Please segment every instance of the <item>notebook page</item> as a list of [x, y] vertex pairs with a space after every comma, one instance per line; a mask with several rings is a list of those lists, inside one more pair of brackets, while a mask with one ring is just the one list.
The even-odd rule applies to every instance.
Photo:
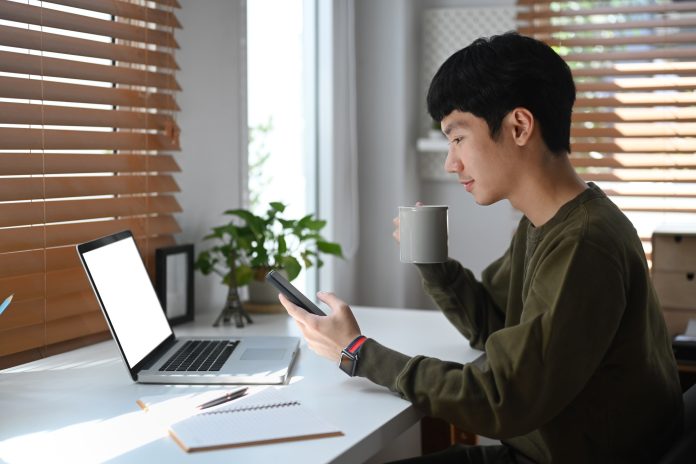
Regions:
[[343, 435], [336, 427], [332, 426], [296, 401], [288, 400], [273, 389], [268, 389], [234, 402], [230, 405], [210, 409], [173, 424], [170, 428], [171, 435], [185, 451], [194, 451], [256, 445], [287, 441], [338, 436]]

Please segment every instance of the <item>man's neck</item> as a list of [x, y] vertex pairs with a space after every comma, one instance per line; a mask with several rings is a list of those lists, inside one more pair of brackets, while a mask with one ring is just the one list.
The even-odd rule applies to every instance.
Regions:
[[510, 197], [511, 204], [528, 218], [535, 227], [540, 227], [551, 219], [563, 205], [575, 198], [587, 188], [587, 184], [578, 176], [571, 164], [567, 155], [551, 155], [551, 157], [544, 157], [542, 161], [535, 164], [534, 168], [526, 172], [524, 177], [518, 185], [517, 192]]

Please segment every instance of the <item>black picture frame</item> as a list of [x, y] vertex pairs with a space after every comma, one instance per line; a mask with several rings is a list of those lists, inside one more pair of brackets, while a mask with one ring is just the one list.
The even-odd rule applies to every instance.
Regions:
[[167, 318], [172, 326], [194, 320], [194, 279], [193, 275], [194, 257], [194, 244], [179, 245], [159, 248], [155, 250], [156, 272], [156, 282], [155, 287], [157, 295]]

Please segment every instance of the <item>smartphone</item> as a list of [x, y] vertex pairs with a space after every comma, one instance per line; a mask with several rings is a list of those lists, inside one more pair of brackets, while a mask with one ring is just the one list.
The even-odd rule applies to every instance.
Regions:
[[286, 279], [283, 275], [272, 269], [266, 276], [266, 281], [273, 285], [277, 289], [289, 300], [298, 306], [315, 315], [326, 316], [326, 314], [312, 302]]

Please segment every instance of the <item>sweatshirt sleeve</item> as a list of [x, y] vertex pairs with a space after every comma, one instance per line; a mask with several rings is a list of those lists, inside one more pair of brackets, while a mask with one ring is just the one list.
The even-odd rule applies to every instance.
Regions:
[[481, 365], [455, 363], [422, 356], [409, 357], [395, 352], [372, 340], [365, 344], [357, 373], [391, 389], [410, 401], [426, 414], [442, 418], [466, 430], [502, 439], [528, 433], [555, 417], [582, 389], [596, 370], [608, 348], [621, 320], [626, 301], [622, 271], [608, 253], [587, 242], [568, 240], [559, 244], [540, 264], [532, 278], [533, 286], [526, 297], [520, 323], [497, 331], [489, 336], [486, 342], [487, 362]]
[[458, 331], [466, 337], [473, 348], [482, 350], [490, 334], [504, 327], [505, 318], [504, 310], [509, 279], [510, 267], [509, 252], [490, 265], [482, 274], [482, 282], [478, 281], [470, 270], [466, 269], [458, 262], [451, 259], [441, 264], [420, 264], [416, 266], [421, 274], [424, 289]]

